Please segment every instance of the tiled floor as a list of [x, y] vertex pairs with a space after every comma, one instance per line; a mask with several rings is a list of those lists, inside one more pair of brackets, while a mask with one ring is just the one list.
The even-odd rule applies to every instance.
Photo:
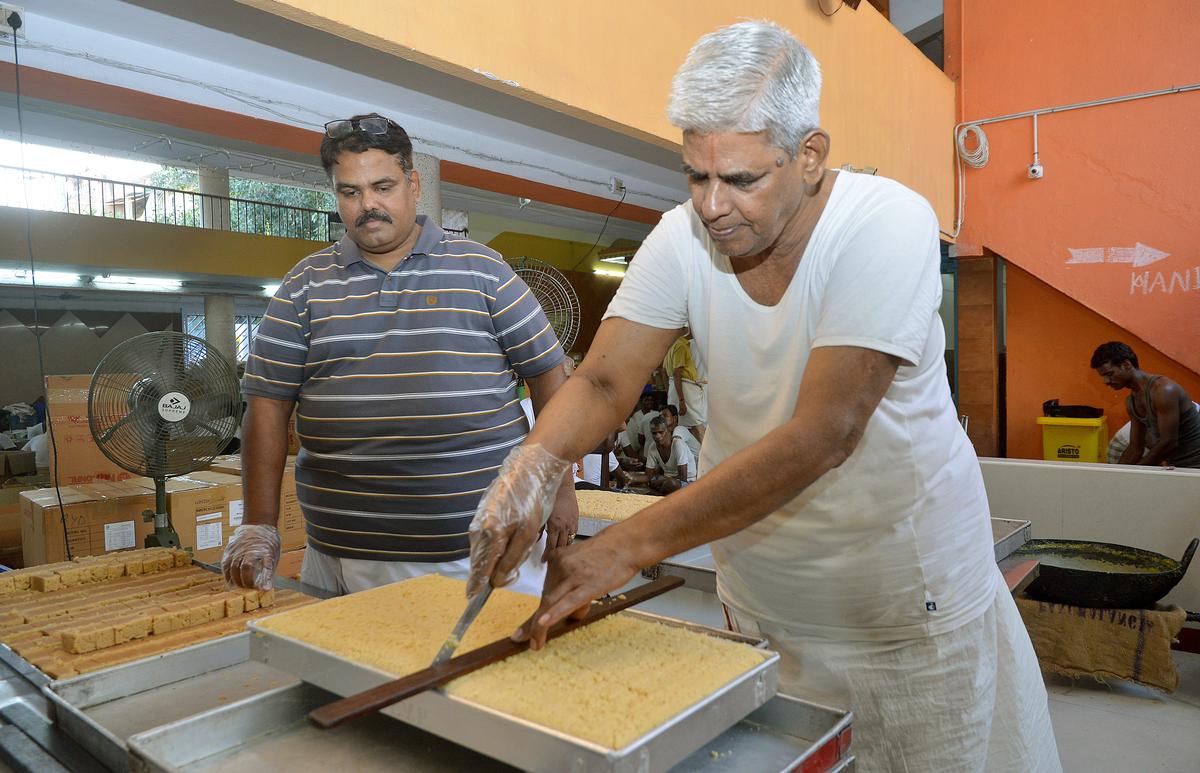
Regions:
[[1177, 692], [1169, 696], [1153, 690], [1121, 682], [1105, 685], [1087, 679], [1073, 681], [1058, 677], [1047, 677], [1051, 716], [1065, 773], [1143, 773], [1162, 772], [1195, 773], [1200, 770], [1200, 654], [1178, 653], [1174, 655], [1182, 678]]

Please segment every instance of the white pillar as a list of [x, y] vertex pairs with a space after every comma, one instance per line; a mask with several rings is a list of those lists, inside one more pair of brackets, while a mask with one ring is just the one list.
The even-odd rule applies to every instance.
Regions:
[[205, 338], [208, 344], [225, 356], [231, 367], [236, 369], [237, 361], [237, 351], [235, 331], [234, 297], [226, 295], [206, 295], [204, 299], [205, 317]]
[[199, 190], [205, 197], [201, 199], [201, 227], [223, 230], [229, 230], [231, 222], [229, 199], [230, 194], [228, 169], [200, 166], [199, 171]]
[[416, 206], [416, 214], [425, 215], [440, 226], [442, 222], [440, 167], [440, 160], [432, 156], [414, 152], [413, 157], [414, 169], [419, 173], [421, 188], [421, 197]]

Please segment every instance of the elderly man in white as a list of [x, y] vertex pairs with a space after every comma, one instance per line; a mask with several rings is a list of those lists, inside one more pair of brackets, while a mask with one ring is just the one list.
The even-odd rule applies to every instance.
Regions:
[[701, 37], [674, 78], [667, 114], [683, 132], [683, 159], [692, 201], [667, 213], [639, 250], [581, 367], [553, 398], [524, 445], [514, 450], [479, 506], [474, 522], [471, 591], [507, 583], [531, 547], [563, 469], [627, 414], [648, 374], [687, 324], [709, 370], [709, 427], [702, 450], [703, 478], [631, 518], [553, 556], [540, 608], [517, 635], [542, 645], [549, 626], [631, 579], [640, 567], [711, 541], [720, 595], [738, 629], [764, 635], [781, 654], [781, 691], [850, 703], [856, 715], [854, 750], [861, 771], [1060, 771], [1045, 689], [1028, 636], [994, 561], [988, 505], [976, 456], [957, 419], [944, 373], [937, 220], [926, 200], [892, 180], [825, 169], [831, 139], [818, 125], [820, 70], [812, 55], [781, 26], [746, 21]]

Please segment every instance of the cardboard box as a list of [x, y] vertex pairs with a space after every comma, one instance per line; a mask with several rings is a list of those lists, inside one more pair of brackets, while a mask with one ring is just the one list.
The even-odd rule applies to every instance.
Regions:
[[[166, 480], [167, 509], [172, 525], [179, 537], [181, 547], [190, 551], [195, 559], [201, 562], [220, 565], [225, 545], [241, 517], [241, 483], [239, 478], [226, 475], [216, 476], [212, 479], [201, 479], [196, 476], [206, 476], [210, 473], [195, 473]], [[136, 478], [126, 483], [138, 486], [141, 490], [153, 493], [155, 485], [153, 480], [148, 478]]]
[[[21, 537], [23, 561], [26, 567], [67, 560], [65, 544], [69, 542], [72, 556], [100, 555], [107, 552], [143, 547], [145, 537], [153, 531], [153, 524], [145, 522], [142, 516], [143, 511], [154, 508], [154, 495], [139, 488], [128, 485], [102, 483], [21, 491]], [[61, 495], [62, 509], [58, 503]]]
[[[102, 481], [116, 481], [127, 480], [135, 476], [106, 458], [93, 439], [88, 421], [87, 399], [92, 377], [87, 375], [46, 376], [46, 391], [50, 430], [57, 448], [57, 478], [59, 485], [76, 485]], [[56, 473], [54, 453], [50, 457], [52, 477]]]
[[37, 490], [40, 486], [18, 485], [6, 485], [0, 489], [0, 564], [9, 568], [22, 568], [24, 564], [21, 547], [22, 543], [21, 528], [21, 492]]
[[[297, 499], [294, 461], [295, 456], [288, 456], [282, 475], [278, 526], [284, 551], [300, 549], [306, 546], [307, 540], [303, 513]], [[209, 473], [191, 473], [189, 477], [204, 479], [205, 474], [223, 474], [240, 476], [242, 468], [241, 455], [228, 455], [215, 458]]]
[[[229, 455], [217, 456], [212, 461], [209, 467], [210, 471], [240, 476], [243, 474], [243, 464], [241, 454], [231, 454]], [[296, 459], [296, 455], [289, 454], [285, 460], [285, 468], [294, 467]]]
[[287, 551], [283, 552], [276, 570], [276, 574], [283, 577], [294, 580], [299, 580], [306, 548], [300, 548], [300, 549]]
[[1, 452], [3, 457], [0, 461], [0, 479], [7, 480], [14, 477], [21, 476], [35, 475], [37, 471], [34, 451], [20, 451], [12, 450]]

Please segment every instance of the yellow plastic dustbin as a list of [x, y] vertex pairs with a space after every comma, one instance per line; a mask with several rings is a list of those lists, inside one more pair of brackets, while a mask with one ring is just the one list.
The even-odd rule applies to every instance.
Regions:
[[1089, 462], [1106, 462], [1108, 439], [1106, 417], [1088, 418], [1042, 417], [1035, 419], [1042, 427], [1044, 459], [1054, 461]]

